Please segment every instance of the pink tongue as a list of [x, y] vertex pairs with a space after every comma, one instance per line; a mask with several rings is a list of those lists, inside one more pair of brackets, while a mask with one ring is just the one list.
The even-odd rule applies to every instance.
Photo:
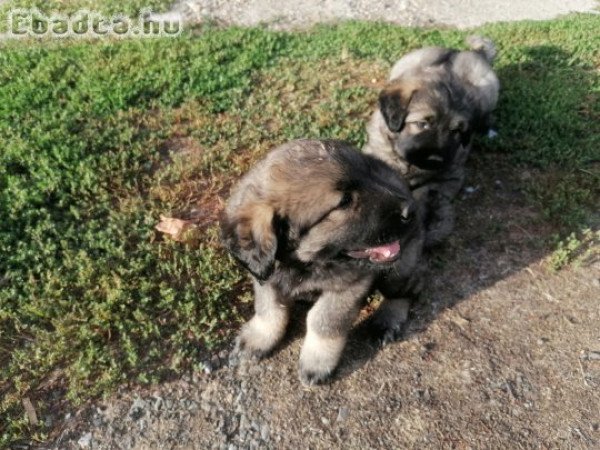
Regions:
[[378, 262], [386, 262], [394, 260], [398, 255], [400, 251], [400, 245], [398, 241], [394, 241], [394, 242], [380, 246], [376, 247], [368, 248], [364, 250], [360, 251], [353, 251], [348, 253], [350, 257], [359, 258], [364, 258], [368, 257], [371, 261]]
[[370, 259], [373, 261], [388, 261], [394, 259], [398, 254], [400, 250], [400, 246], [398, 241], [397, 241], [381, 246], [367, 249], [367, 251], [370, 255]]

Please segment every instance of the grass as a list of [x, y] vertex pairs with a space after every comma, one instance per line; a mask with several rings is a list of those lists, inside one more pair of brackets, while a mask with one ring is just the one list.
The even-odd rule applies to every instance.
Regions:
[[[42, 419], [65, 398], [75, 403], [107, 393], [124, 382], [150, 383], [199, 365], [203, 353], [227, 340], [240, 318], [239, 293], [244, 291], [243, 276], [219, 248], [215, 220], [222, 199], [233, 180], [274, 144], [297, 137], [335, 137], [363, 145], [365, 124], [391, 63], [407, 50], [428, 44], [461, 46], [465, 32], [406, 29], [384, 24], [350, 23], [292, 34], [256, 29], [204, 29], [201, 35], [150, 41], [6, 43], [0, 57], [0, 362], [0, 447], [23, 438], [42, 440], [48, 435]], [[486, 26], [478, 31], [493, 38], [501, 50], [496, 66], [504, 88], [498, 112], [500, 139], [480, 142], [480, 149], [535, 175], [524, 183], [531, 199], [564, 236], [588, 226], [598, 199], [598, 168], [600, 141], [600, 41], [598, 16], [573, 16], [554, 21]], [[193, 241], [181, 243], [165, 239], [153, 229], [160, 215], [203, 217], [201, 231]], [[30, 397], [42, 423], [34, 426], [27, 419], [21, 402]], [[101, 2], [108, 12], [121, 6], [119, 2]], [[87, 2], [67, 2], [73, 9]]]
[[71, 14], [79, 10], [86, 9], [100, 12], [107, 15], [118, 14], [125, 14], [131, 17], [136, 17], [143, 8], [150, 9], [155, 12], [161, 12], [166, 11], [173, 2], [170, 0], [129, 0], [125, 1], [119, 0], [9, 0], [1, 7], [5, 11], [14, 8], [37, 8], [40, 12], [47, 13], [58, 11], [64, 14]]
[[600, 257], [600, 231], [594, 231], [590, 229], [585, 229], [578, 233], [572, 233], [563, 240], [559, 241], [555, 250], [549, 259], [550, 267], [554, 270], [559, 270], [571, 263], [575, 261], [579, 265], [590, 264], [593, 260], [597, 261]]

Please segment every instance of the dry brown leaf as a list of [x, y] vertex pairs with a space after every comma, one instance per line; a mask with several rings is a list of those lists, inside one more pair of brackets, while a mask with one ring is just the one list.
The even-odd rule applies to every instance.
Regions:
[[38, 424], [38, 420], [36, 412], [34, 407], [30, 399], [31, 398], [26, 397], [22, 399], [22, 403], [27, 415], [30, 424], [34, 426]]
[[186, 232], [190, 231], [196, 228], [196, 224], [192, 221], [169, 217], [161, 215], [160, 218], [160, 222], [156, 225], [155, 229], [160, 232], [169, 235], [173, 239], [177, 241], [182, 241]]

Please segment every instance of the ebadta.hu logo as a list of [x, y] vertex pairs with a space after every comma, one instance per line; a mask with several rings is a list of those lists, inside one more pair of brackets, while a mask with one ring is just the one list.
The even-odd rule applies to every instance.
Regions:
[[7, 32], [1, 35], [5, 38], [47, 37], [62, 38], [102, 38], [106, 37], [127, 38], [172, 37], [180, 35], [183, 29], [183, 19], [177, 15], [165, 17], [165, 15], [155, 16], [150, 9], [143, 9], [135, 19], [122, 14], [107, 17], [98, 12], [89, 10], [80, 10], [73, 14], [67, 15], [56, 12], [45, 14], [37, 9], [13, 9], [8, 12], [7, 18], [8, 22]]

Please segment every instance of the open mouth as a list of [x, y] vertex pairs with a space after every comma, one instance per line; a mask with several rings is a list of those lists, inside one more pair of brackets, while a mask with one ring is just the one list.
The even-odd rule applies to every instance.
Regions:
[[359, 250], [355, 250], [347, 252], [347, 255], [356, 259], [364, 259], [368, 258], [371, 262], [381, 263], [394, 261], [400, 254], [400, 245], [399, 241], [394, 241], [384, 245]]
[[430, 154], [426, 154], [426, 152], [416, 152], [416, 153], [407, 155], [406, 159], [409, 163], [426, 170], [437, 170], [445, 165], [445, 161], [444, 157], [438, 154], [434, 153]]
[[434, 162], [444, 163], [444, 158], [441, 156], [436, 154], [432, 154], [427, 157], [427, 161]]

